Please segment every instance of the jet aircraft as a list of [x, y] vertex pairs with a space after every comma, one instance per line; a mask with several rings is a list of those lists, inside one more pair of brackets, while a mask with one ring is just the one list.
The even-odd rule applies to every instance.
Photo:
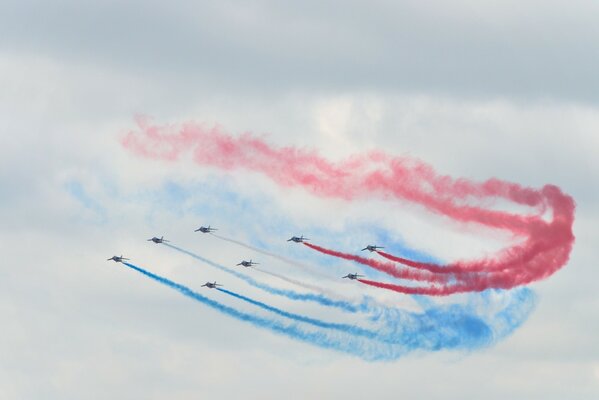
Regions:
[[371, 252], [376, 251], [379, 249], [383, 249], [385, 247], [382, 247], [374, 245], [367, 245], [366, 247], [361, 250], [362, 251], [367, 250]]
[[306, 240], [309, 240], [309, 238], [305, 238], [303, 235], [299, 237], [295, 236], [294, 236], [287, 240], [288, 242], [291, 241], [298, 243], [300, 243]]
[[253, 260], [247, 261], [244, 260], [237, 264], [236, 265], [238, 266], [251, 267], [251, 266], [259, 264], [252, 261]]
[[169, 241], [164, 239], [163, 236], [161, 238], [155, 237], [152, 238], [147, 240], [147, 241], [151, 241], [158, 244], [158, 243], [169, 242]]
[[208, 227], [206, 227], [202, 226], [194, 231], [195, 232], [210, 233], [218, 229], [214, 228], [211, 228], [210, 224]]
[[111, 260], [117, 262], [121, 262], [121, 263], [125, 260], [129, 260], [128, 258], [124, 258], [121, 254], [121, 256], [114, 256], [106, 260], [109, 261]]
[[359, 278], [359, 277], [363, 277], [363, 276], [356, 273], [350, 273], [345, 276], [341, 278], [349, 278], [351, 280], [355, 280]]
[[209, 287], [207, 288], [211, 289], [215, 288], [219, 286], [224, 286], [220, 284], [215, 283], [217, 282], [215, 280], [213, 283], [209, 282], [207, 282], [203, 285], [200, 287]]

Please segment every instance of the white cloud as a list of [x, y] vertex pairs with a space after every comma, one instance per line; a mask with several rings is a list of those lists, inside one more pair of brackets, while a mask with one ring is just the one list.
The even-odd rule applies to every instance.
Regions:
[[[599, 109], [583, 100], [596, 94], [592, 84], [558, 78], [536, 69], [528, 74], [520, 63], [511, 76], [535, 77], [530, 87], [501, 89], [505, 76], [491, 84], [484, 81], [495, 70], [473, 65], [486, 76], [472, 77], [483, 96], [467, 99], [457, 86], [423, 72], [410, 87], [411, 76], [395, 62], [385, 66], [378, 85], [350, 84], [360, 76], [359, 64], [344, 80], [341, 64], [355, 52], [350, 48], [331, 56], [330, 66], [341, 76], [323, 90], [323, 77], [308, 68], [312, 57], [325, 57], [330, 44], [346, 42], [343, 35], [324, 36], [325, 44], [311, 52], [308, 40], [298, 39], [305, 52], [294, 56], [299, 78], [275, 76], [277, 91], [263, 90], [271, 84], [258, 71], [264, 64], [246, 49], [251, 38], [223, 28], [223, 34], [233, 43], [225, 55], [240, 51], [251, 59], [216, 73], [220, 62], [206, 70], [200, 61], [170, 69], [187, 50], [182, 46], [169, 52], [169, 37], [144, 50], [131, 45], [144, 38], [103, 40], [97, 26], [83, 27], [85, 35], [98, 34], [98, 42], [85, 45], [89, 52], [86, 56], [76, 42], [71, 52], [61, 35], [42, 39], [35, 24], [16, 20], [31, 30], [9, 47], [5, 37], [0, 65], [0, 184], [0, 240], [3, 244], [3, 261], [0, 270], [0, 316], [4, 321], [0, 336], [0, 395], [4, 398], [197, 398], [198, 394], [220, 398], [279, 398], [292, 392], [297, 397], [393, 398], [402, 397], [451, 398], [592, 398], [598, 394], [596, 265], [599, 216], [595, 183], [599, 181]], [[178, 164], [154, 163], [132, 156], [119, 146], [118, 136], [133, 126], [134, 113], [152, 114], [158, 123], [175, 123], [188, 119], [221, 124], [234, 133], [250, 130], [268, 134], [274, 144], [314, 147], [332, 159], [380, 147], [394, 154], [410, 154], [433, 164], [439, 172], [481, 180], [494, 176], [528, 185], [558, 184], [577, 199], [576, 245], [569, 266], [535, 287], [540, 294], [537, 310], [517, 333], [495, 347], [473, 354], [416, 354], [392, 364], [371, 364], [282, 338], [218, 315], [104, 260], [115, 253], [129, 255], [164, 274], [192, 285], [227, 277], [144, 241], [148, 236], [164, 234], [227, 264], [243, 256], [237, 248], [217, 242], [202, 242], [190, 232], [199, 222], [194, 214], [170, 209], [161, 203], [129, 201], [140, 192], [154, 192], [166, 179], [184, 186], [223, 175], [197, 168], [189, 161]], [[471, 232], [458, 232], [418, 210], [385, 209], [375, 201], [363, 209], [321, 203], [301, 193], [284, 193], [259, 177], [244, 179], [234, 173], [223, 181], [244, 193], [257, 192], [306, 225], [322, 219], [342, 230], [344, 213], [362, 221], [372, 218], [409, 235], [408, 243], [447, 259], [494, 247], [493, 238], [473, 245]], [[565, 35], [560, 45], [585, 44], [581, 37], [593, 30], [586, 18], [578, 29], [572, 18], [582, 4], [567, 9], [508, 3], [485, 7], [462, 1], [448, 15], [446, 6], [433, 7], [431, 19], [467, 21], [465, 32], [479, 32], [475, 25], [488, 23], [486, 44], [509, 29], [511, 43], [524, 39], [497, 69], [518, 61], [517, 55]], [[258, 9], [241, 9], [233, 5], [220, 5], [214, 13], [250, 29], [261, 25], [263, 36], [292, 19], [290, 31], [300, 34], [313, 25], [312, 36], [322, 39], [324, 18], [311, 8], [287, 10], [264, 4]], [[362, 28], [357, 47], [379, 55], [393, 37], [372, 24]], [[80, 182], [84, 190], [105, 212], [104, 218], [65, 191], [68, 182]], [[338, 32], [348, 32], [356, 19], [378, 21], [380, 14], [351, 15], [351, 7], [339, 11]], [[158, 73], [143, 55], [155, 51], [170, 62]], [[444, 24], [415, 42], [415, 50], [448, 32]], [[467, 63], [488, 53], [469, 38]], [[521, 93], [539, 93], [544, 83], [555, 100], [530, 100]], [[569, 74], [594, 65], [594, 59], [575, 58]], [[273, 36], [274, 52], [266, 62], [288, 53]], [[285, 17], [270, 27], [262, 25], [265, 14]], [[552, 28], [528, 23], [533, 11]], [[111, 43], [120, 48], [118, 63], [109, 61]], [[415, 14], [424, 19], [428, 13], [414, 2]], [[548, 58], [527, 55], [535, 67]], [[50, 20], [60, 21], [71, 14], [57, 12]], [[398, 74], [404, 84], [384, 84]], [[379, 298], [393, 302], [396, 294], [386, 293]], [[194, 205], [196, 197], [181, 204]]]

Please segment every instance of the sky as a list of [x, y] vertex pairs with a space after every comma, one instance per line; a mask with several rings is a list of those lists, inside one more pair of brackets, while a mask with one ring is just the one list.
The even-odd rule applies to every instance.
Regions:
[[[3, 257], [0, 269], [0, 397], [4, 399], [194, 399], [199, 397], [265, 399], [302, 398], [589, 399], [599, 396], [599, 298], [595, 289], [599, 206], [599, 97], [598, 4], [581, 1], [505, 1], [494, 4], [469, 1], [277, 2], [98, 2], [5, 0], [0, 5], [0, 235]], [[128, 134], [143, 132], [143, 122], [175, 134], [186, 124], [239, 137], [249, 132], [274, 148], [293, 147], [335, 162], [374, 151], [425, 162], [440, 174], [481, 182], [493, 177], [536, 189], [553, 184], [575, 200], [574, 243], [568, 262], [552, 275], [517, 288], [436, 298], [405, 295], [338, 279], [352, 271], [377, 281], [390, 280], [385, 274], [355, 263], [325, 256], [285, 239], [303, 233], [316, 244], [351, 253], [372, 242], [386, 246], [386, 250], [422, 261], [447, 262], [493, 254], [514, 240], [504, 232], [454, 221], [411, 203], [369, 195], [354, 201], [319, 196], [301, 187], [283, 187], [266, 174], [242, 168], [218, 168], [193, 159], [187, 147], [173, 160], [145, 156], [124, 144]], [[372, 318], [266, 291], [251, 282], [300, 293], [312, 293], [309, 284], [333, 299], [369, 305]], [[392, 329], [389, 320], [411, 340], [393, 346], [339, 330], [341, 324], [381, 333]], [[200, 285], [216, 279], [227, 290], [265, 304], [269, 309]], [[115, 254], [131, 258], [132, 265], [169, 280], [161, 282], [126, 265], [105, 261]], [[221, 238], [192, 232], [207, 224], [217, 227]], [[256, 270], [241, 270], [234, 264], [250, 258], [261, 263]], [[146, 241], [164, 235], [176, 249]], [[426, 332], [418, 328], [425, 317], [434, 327]], [[254, 323], [236, 318], [242, 313], [252, 316]]]

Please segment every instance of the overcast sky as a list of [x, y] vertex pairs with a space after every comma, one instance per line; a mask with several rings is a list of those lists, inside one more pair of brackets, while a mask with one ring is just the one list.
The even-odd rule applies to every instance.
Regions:
[[[599, 183], [599, 4], [585, 1], [506, 1], [489, 4], [474, 1], [278, 2], [153, 2], [7, 1], [0, 2], [0, 239], [4, 258], [0, 266], [0, 397], [8, 399], [104, 399], [295, 398], [591, 399], [599, 397], [599, 298], [596, 293]], [[271, 143], [314, 148], [331, 160], [373, 149], [421, 158], [443, 174], [479, 180], [495, 177], [537, 188], [551, 182], [576, 199], [575, 244], [569, 264], [552, 276], [530, 286], [537, 303], [520, 328], [491, 346], [470, 351], [413, 352], [393, 362], [376, 363], [289, 339], [229, 318], [105, 259], [115, 254], [129, 256], [138, 264], [196, 289], [207, 280], [228, 280], [229, 276], [145, 239], [160, 234], [223, 264], [265, 257], [229, 243], [192, 233], [201, 224], [214, 224], [226, 235], [317, 265], [319, 257], [279, 242], [292, 234], [320, 235], [325, 243], [346, 246], [380, 238], [377, 229], [386, 229], [410, 247], [440, 259], [475, 256], [491, 245], [465, 229], [447, 224], [418, 210], [377, 203], [351, 208], [316, 200], [304, 192], [285, 193], [259, 177], [200, 168], [191, 162], [163, 163], [136, 157], [119, 143], [141, 113], [159, 124], [174, 124], [192, 120], [236, 134], [249, 131], [266, 136]], [[380, 302], [416, 311], [420, 305], [409, 297], [366, 290]], [[305, 314], [321, 312], [310, 307], [272, 297], [271, 303]], [[322, 265], [342, 271], [356, 266], [321, 260]], [[359, 296], [358, 286], [337, 286], [348, 295]], [[260, 292], [231, 283], [227, 287], [259, 296]], [[275, 268], [287, 268], [269, 260]]]

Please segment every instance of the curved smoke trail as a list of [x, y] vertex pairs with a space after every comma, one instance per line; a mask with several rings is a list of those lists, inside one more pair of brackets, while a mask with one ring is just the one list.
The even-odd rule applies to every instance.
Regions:
[[[424, 287], [420, 286], [408, 286], [362, 279], [357, 279], [362, 283], [375, 287], [386, 289], [405, 294], [440, 296], [491, 289], [510, 289], [521, 284], [530, 283], [526, 278], [532, 279], [534, 271], [526, 270], [518, 271], [514, 273], [509, 270], [483, 273], [478, 272], [450, 272], [450, 276], [446, 273], [433, 273], [429, 270], [424, 272], [433, 275], [423, 279], [419, 276], [415, 278], [410, 278], [410, 272], [404, 270], [400, 271], [393, 264], [385, 263], [351, 254], [340, 252], [309, 243], [302, 243], [306, 246], [321, 253], [363, 264], [398, 278], [415, 280], [425, 280], [433, 283], [433, 285]], [[418, 262], [409, 260], [405, 264], [409, 266], [423, 265], [440, 267], [435, 264]], [[539, 269], [543, 266], [536, 264], [545, 258], [531, 264]], [[383, 253], [394, 259], [400, 258]], [[447, 283], [450, 278], [455, 282]]]
[[[453, 305], [435, 308], [420, 314], [388, 309], [387, 314], [392, 314], [395, 324], [387, 326], [376, 332], [345, 324], [333, 324], [285, 311], [223, 289], [218, 291], [248, 302], [281, 316], [296, 321], [290, 324], [241, 311], [204, 296], [187, 287], [127, 262], [123, 262], [126, 266], [182, 294], [233, 318], [315, 345], [344, 352], [369, 360], [395, 360], [410, 351], [421, 349], [435, 351], [445, 349], [470, 349], [487, 345], [497, 338], [491, 325], [464, 308]], [[296, 322], [310, 324], [317, 327], [317, 331], [306, 330]], [[393, 337], [396, 344], [386, 343], [379, 340], [384, 336]]]
[[367, 337], [365, 338], [380, 340], [391, 343], [398, 343], [380, 337], [378, 332], [362, 328], [352, 325], [336, 323], [332, 323], [301, 315], [285, 311], [279, 308], [271, 306], [263, 302], [258, 301], [226, 289], [220, 288], [216, 289], [220, 291], [241, 300], [257, 306], [261, 308], [287, 318], [310, 324], [322, 328], [337, 330], [353, 335]]

